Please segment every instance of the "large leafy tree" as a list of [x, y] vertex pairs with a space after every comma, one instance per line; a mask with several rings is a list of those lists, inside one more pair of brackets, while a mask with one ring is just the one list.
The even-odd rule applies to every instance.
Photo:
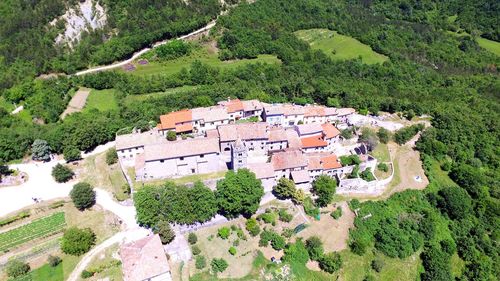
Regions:
[[231, 218], [239, 215], [250, 216], [257, 211], [261, 198], [265, 194], [261, 182], [254, 176], [256, 175], [247, 169], [240, 169], [237, 171], [228, 171], [224, 179], [219, 181], [217, 185], [216, 197], [218, 201], [220, 210], [221, 213]]
[[83, 254], [89, 251], [96, 241], [96, 237], [92, 230], [88, 228], [80, 229], [75, 227], [71, 227], [65, 231], [63, 236], [61, 240], [61, 249], [64, 253], [78, 256]]
[[32, 156], [33, 160], [42, 161], [49, 161], [50, 159], [50, 155], [51, 149], [47, 142], [48, 141], [37, 139], [33, 142], [32, 147]]
[[296, 188], [295, 184], [292, 180], [285, 178], [281, 177], [283, 178], [280, 178], [276, 186], [273, 187], [273, 191], [278, 198], [282, 199], [286, 199], [293, 198], [296, 192]]
[[336, 180], [326, 175], [320, 175], [313, 183], [313, 191], [318, 197], [316, 200], [316, 204], [320, 206], [321, 207], [323, 207], [329, 204], [332, 200], [335, 193], [337, 182], [336, 184]]

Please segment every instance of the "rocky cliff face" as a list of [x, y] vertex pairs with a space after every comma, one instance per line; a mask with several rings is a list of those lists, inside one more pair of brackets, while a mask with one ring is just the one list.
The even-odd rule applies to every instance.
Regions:
[[71, 48], [79, 41], [83, 32], [85, 32], [97, 29], [102, 28], [106, 25], [107, 19], [105, 10], [97, 0], [82, 0], [74, 7], [70, 7], [61, 17], [54, 19], [51, 23], [51, 25], [55, 25], [62, 20], [65, 26], [65, 30], [57, 36], [55, 42], [56, 44], [67, 45]]

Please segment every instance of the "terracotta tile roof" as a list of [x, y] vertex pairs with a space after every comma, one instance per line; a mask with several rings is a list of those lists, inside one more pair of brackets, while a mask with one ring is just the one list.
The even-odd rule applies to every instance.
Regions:
[[310, 176], [308, 170], [300, 170], [298, 171], [291, 171], [291, 175], [293, 180], [296, 184], [308, 182], [310, 181]]
[[194, 139], [190, 139], [174, 141], [160, 144], [147, 145], [144, 149], [145, 161], [149, 161], [182, 157], [204, 154], [212, 153], [216, 153], [220, 152], [219, 143], [219, 138], [196, 138]]
[[223, 125], [217, 127], [220, 137], [220, 141], [223, 142], [230, 141], [234, 141], [238, 138], [243, 140], [262, 139], [268, 139], [267, 123], [263, 122], [256, 122], [254, 123], [244, 123]]
[[242, 102], [238, 99], [235, 99], [228, 101], [225, 105], [228, 113], [232, 113], [240, 111], [243, 111], [244, 107]]
[[342, 166], [340, 162], [338, 160], [337, 156], [333, 154], [330, 155], [325, 157], [320, 158], [324, 169], [326, 170], [330, 169], [334, 169], [341, 168]]
[[289, 104], [283, 104], [282, 107], [283, 113], [285, 116], [296, 115], [304, 115], [305, 111], [304, 107], [299, 105]]
[[275, 176], [273, 167], [271, 163], [249, 163], [251, 164], [247, 164], [247, 168], [254, 173], [255, 173], [257, 179], [263, 179], [272, 178]]
[[190, 122], [193, 120], [192, 111], [190, 110], [181, 110], [179, 111], [171, 112], [165, 115], [161, 115], [160, 118], [160, 125], [159, 129], [167, 130], [171, 130], [176, 129], [176, 125], [188, 122]]
[[287, 141], [287, 135], [284, 128], [280, 127], [274, 127], [269, 129], [269, 142], [276, 142], [283, 141]]
[[326, 107], [324, 108], [325, 114], [325, 116], [330, 116], [337, 115], [337, 109], [332, 107]]
[[321, 125], [326, 139], [329, 139], [337, 136], [340, 135], [340, 131], [333, 125], [330, 123], [326, 123]]
[[175, 130], [178, 134], [179, 133], [191, 132], [193, 130], [193, 126], [191, 122], [185, 122], [187, 123], [177, 124], [176, 123]]
[[271, 162], [274, 170], [281, 170], [307, 166], [307, 160], [302, 151], [298, 150], [288, 150], [290, 151], [278, 152], [273, 154], [271, 158]]
[[124, 281], [139, 281], [146, 280], [171, 271], [160, 239], [158, 235], [152, 235], [131, 243], [125, 244], [120, 247], [120, 257], [122, 261], [122, 265]]
[[314, 134], [321, 134], [321, 133], [323, 130], [322, 126], [320, 124], [316, 123], [314, 123], [310, 124], [296, 125], [295, 127], [299, 135], [300, 136]]
[[339, 108], [341, 109], [337, 109], [337, 115], [339, 116], [343, 116], [355, 113], [356, 112], [355, 109], [351, 108]]
[[209, 107], [197, 108], [192, 109], [192, 119], [195, 120], [204, 120], [205, 124], [207, 122], [211, 122], [230, 119], [229, 118], [229, 116], [226, 110], [223, 106], [213, 106]]
[[325, 116], [325, 107], [321, 106], [311, 105], [307, 105], [309, 106], [305, 106], [305, 112], [304, 116], [307, 117], [321, 116]]
[[245, 111], [249, 111], [262, 110], [263, 108], [263, 106], [261, 102], [257, 100], [244, 100], [243, 102], [242, 100], [243, 110]]
[[308, 170], [322, 170], [323, 168], [321, 160], [321, 157], [317, 155], [307, 155], [308, 167], [307, 165]]
[[301, 139], [302, 147], [303, 148], [324, 147], [328, 145], [327, 142], [322, 139], [320, 138], [322, 137], [315, 136], [311, 136], [313, 137], [309, 137], [303, 138]]
[[211, 130], [207, 130], [206, 133], [206, 137], [209, 138], [219, 138], [219, 134], [217, 129], [213, 129]]
[[296, 131], [292, 129], [288, 129], [284, 132], [286, 132], [288, 144], [288, 148], [291, 149], [297, 149], [301, 148], [301, 144], [300, 139]]
[[147, 131], [149, 132], [137, 133], [121, 135], [116, 136], [116, 150], [120, 150], [133, 148], [155, 143], [166, 142], [165, 138], [157, 133], [152, 131]]

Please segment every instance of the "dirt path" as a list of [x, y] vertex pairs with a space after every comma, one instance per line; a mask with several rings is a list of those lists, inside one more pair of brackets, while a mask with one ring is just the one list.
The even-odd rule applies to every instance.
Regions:
[[[152, 48], [145, 48], [139, 51], [134, 53], [131, 58], [124, 60], [120, 62], [114, 63], [110, 65], [97, 67], [92, 68], [75, 73], [76, 76], [112, 69], [120, 67], [132, 62], [139, 57], [153, 48], [160, 46], [174, 39], [165, 40], [160, 42], [155, 43]], [[205, 26], [201, 28], [186, 35], [181, 36], [176, 39], [186, 39], [190, 37], [209, 30], [215, 26], [216, 22], [215, 20], [209, 23]]]

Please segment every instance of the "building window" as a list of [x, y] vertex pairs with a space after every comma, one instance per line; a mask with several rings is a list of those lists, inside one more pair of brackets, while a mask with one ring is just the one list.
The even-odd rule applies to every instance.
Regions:
[[204, 154], [202, 154], [201, 153], [200, 158], [204, 158]]
[[240, 153], [237, 155], [241, 157], [242, 155], [242, 153]]
[[161, 163], [164, 163], [164, 160], [160, 160]]
[[191, 169], [191, 173], [194, 174], [195, 173], [195, 169]]
[[224, 151], [230, 151], [230, 147], [226, 147], [225, 146]]
[[132, 152], [132, 149], [129, 149], [129, 152]]
[[241, 164], [242, 162], [242, 160], [240, 160], [237, 162]]
[[180, 157], [180, 161], [183, 161], [184, 159], [184, 157]]

